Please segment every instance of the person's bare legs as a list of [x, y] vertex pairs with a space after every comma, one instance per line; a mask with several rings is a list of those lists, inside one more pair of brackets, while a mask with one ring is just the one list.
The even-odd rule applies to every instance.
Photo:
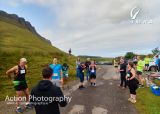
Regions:
[[96, 79], [94, 79], [93, 82], [96, 83]]
[[29, 89], [28, 88], [25, 90], [24, 91], [26, 98], [26, 102], [29, 102]]
[[16, 91], [17, 100], [16, 103], [17, 107], [21, 106], [20, 105], [19, 97], [23, 97], [22, 96], [23, 91]]
[[137, 76], [139, 77], [140, 84], [143, 85], [143, 82], [142, 75]]

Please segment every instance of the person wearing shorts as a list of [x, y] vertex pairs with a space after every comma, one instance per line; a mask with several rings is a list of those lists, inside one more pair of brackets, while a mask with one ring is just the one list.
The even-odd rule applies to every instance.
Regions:
[[63, 78], [66, 78], [64, 79], [68, 78], [69, 68], [69, 67], [65, 62], [62, 67]]
[[91, 65], [89, 66], [90, 78], [91, 86], [96, 86], [96, 70], [97, 68], [94, 61], [91, 61]]
[[79, 71], [79, 75], [80, 83], [79, 88], [80, 90], [85, 88], [84, 85], [84, 74], [85, 64], [84, 63], [80, 63], [82, 64], [78, 67]]
[[143, 61], [142, 60], [140, 56], [138, 56], [137, 70], [137, 75], [139, 82], [140, 82], [139, 87], [144, 87], [142, 76], [144, 68], [144, 66], [145, 66]]
[[59, 59], [55, 58], [54, 57], [53, 62], [50, 66], [50, 68], [54, 69], [53, 70], [52, 79], [53, 84], [59, 87], [63, 87], [63, 80], [62, 71], [62, 67], [59, 63], [58, 65], [58, 60]]
[[[32, 107], [29, 102], [29, 91], [26, 80], [26, 76], [27, 68], [26, 64], [27, 62], [26, 58], [21, 58], [19, 64], [13, 67], [6, 72], [6, 76], [7, 74], [8, 76], [11, 80], [11, 74], [14, 73], [14, 80], [13, 82], [17, 97], [22, 97], [22, 96], [23, 91], [26, 97], [27, 102], [25, 107], [28, 108], [32, 108]], [[17, 105], [16, 112], [18, 113], [22, 113], [23, 111], [23, 110], [20, 106], [20, 102], [17, 98]]]
[[137, 79], [136, 78], [136, 72], [134, 68], [134, 63], [130, 62], [128, 64], [128, 70], [126, 80], [127, 78], [127, 83], [129, 88], [130, 94], [130, 98], [127, 100], [133, 103], [136, 103], [136, 91], [138, 87], [138, 83], [139, 83]]
[[145, 62], [145, 71], [148, 71], [149, 69], [149, 65], [150, 59], [148, 55], [147, 55], [144, 60]]
[[63, 79], [64, 84], [65, 82], [66, 81], [67, 81], [69, 74], [69, 67], [65, 62], [62, 67]]

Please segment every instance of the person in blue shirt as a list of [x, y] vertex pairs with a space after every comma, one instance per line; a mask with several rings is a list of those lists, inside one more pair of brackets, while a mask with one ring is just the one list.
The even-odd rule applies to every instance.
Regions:
[[78, 65], [79, 72], [79, 76], [80, 82], [79, 88], [80, 90], [85, 88], [84, 85], [84, 74], [85, 64], [83, 63], [81, 63], [79, 67]]
[[63, 87], [63, 82], [62, 71], [62, 67], [59, 63], [58, 65], [58, 60], [59, 59], [55, 58], [54, 57], [53, 62], [50, 66], [51, 69], [53, 69], [52, 80], [53, 84], [59, 87]]
[[155, 64], [157, 68], [157, 71], [159, 71], [159, 55], [157, 53], [155, 57], [154, 56], [155, 60]]

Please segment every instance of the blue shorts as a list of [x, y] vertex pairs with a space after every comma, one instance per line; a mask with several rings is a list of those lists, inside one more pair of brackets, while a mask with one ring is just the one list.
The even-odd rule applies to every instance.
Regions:
[[82, 83], [84, 82], [84, 74], [81, 74], [80, 72], [79, 76], [81, 84]]

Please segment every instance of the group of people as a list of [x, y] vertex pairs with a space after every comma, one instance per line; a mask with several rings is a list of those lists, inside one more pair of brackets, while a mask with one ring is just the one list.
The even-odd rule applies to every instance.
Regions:
[[[18, 65], [15, 66], [10, 69], [6, 72], [6, 74], [11, 80], [12, 78], [12, 76], [10, 75], [14, 74], [14, 77], [13, 82], [16, 93], [16, 97], [19, 98], [21, 98], [23, 93], [25, 94], [26, 99], [26, 103], [25, 108], [27, 109], [31, 109], [34, 105], [36, 112], [36, 114], [49, 114], [53, 113], [58, 114], [60, 113], [59, 109], [59, 105], [63, 107], [66, 106], [67, 102], [66, 100], [62, 101], [49, 103], [49, 105], [45, 105], [45, 107], [43, 104], [39, 105], [35, 104], [35, 102], [39, 102], [32, 99], [30, 99], [30, 95], [36, 97], [44, 96], [51, 97], [64, 97], [63, 92], [62, 94], [61, 88], [63, 88], [64, 80], [68, 78], [69, 68], [69, 66], [65, 63], [62, 65], [58, 63], [58, 59], [56, 58], [53, 59], [53, 63], [51, 64], [47, 67], [43, 68], [42, 72], [43, 80], [39, 81], [37, 85], [31, 90], [31, 94], [29, 91], [26, 79], [27, 67], [27, 59], [25, 58], [21, 58]], [[86, 72], [86, 79], [91, 82], [91, 86], [96, 86], [96, 70], [97, 68], [95, 64], [95, 61], [90, 61], [90, 58], [88, 58], [86, 62], [81, 62], [79, 58], [78, 58], [76, 62], [77, 77], [80, 79], [80, 83], [79, 88], [80, 90], [84, 88], [84, 80], [85, 70]], [[21, 102], [18, 98], [16, 102], [17, 106], [16, 111], [17, 113], [21, 113], [25, 110], [20, 106]]]
[[[117, 69], [119, 73], [120, 71], [120, 76], [121, 82], [119, 86], [123, 89], [125, 89], [128, 85], [128, 87], [130, 91], [130, 98], [128, 100], [133, 103], [136, 103], [136, 92], [137, 88], [143, 88], [144, 86], [144, 82], [143, 73], [144, 71], [148, 71], [149, 69], [149, 64], [151, 59], [150, 59], [148, 55], [144, 58], [144, 59], [143, 61], [141, 56], [137, 56], [133, 58], [133, 60], [126, 61], [123, 57], [121, 58], [119, 64], [118, 61], [113, 61], [115, 62], [114, 65], [116, 69]], [[155, 65], [156, 65], [158, 72], [160, 68], [160, 66], [159, 68], [160, 60], [158, 54], [154, 56], [155, 61]]]
[[[39, 81], [37, 85], [32, 89], [31, 94], [32, 95], [36, 97], [42, 96], [59, 97], [64, 97], [64, 96], [60, 88], [61, 87], [63, 86], [64, 79], [68, 78], [68, 74], [69, 66], [65, 63], [62, 65], [59, 64], [57, 58], [54, 58], [53, 61], [54, 62], [47, 67], [42, 70], [42, 72], [43, 80]], [[21, 113], [24, 111], [22, 107], [20, 106], [20, 102], [19, 98], [23, 96], [21, 95], [24, 93], [26, 97], [26, 103], [25, 108], [30, 109], [34, 106], [32, 105], [31, 104], [30, 100], [30, 95], [28, 87], [26, 80], [27, 66], [27, 59], [25, 58], [21, 58], [19, 64], [13, 67], [6, 72], [6, 76], [7, 74], [10, 79], [13, 77], [11, 77], [12, 73], [14, 74], [14, 78], [13, 82], [16, 93], [17, 101], [17, 106], [16, 111], [17, 113]], [[59, 111], [58, 105], [62, 106], [66, 106], [67, 102], [65, 101], [61, 101], [59, 102], [53, 102], [48, 104], [50, 105], [44, 107], [41, 105], [35, 105], [36, 113], [37, 114], [49, 114], [53, 113], [57, 114], [61, 113]], [[35, 102], [37, 101], [32, 101], [32, 103]]]
[[[58, 63], [58, 59], [56, 58], [53, 59], [53, 63], [51, 64], [47, 67], [43, 68], [42, 72], [43, 80], [39, 81], [37, 85], [32, 89], [31, 93], [29, 93], [29, 91], [28, 86], [26, 81], [27, 65], [27, 59], [25, 58], [21, 58], [19, 64], [13, 67], [6, 72], [6, 74], [11, 80], [11, 74], [14, 74], [14, 78], [13, 82], [17, 97], [22, 97], [22, 95], [23, 91], [26, 97], [26, 108], [31, 108], [34, 106], [30, 104], [38, 101], [33, 101], [33, 99], [30, 99], [30, 95], [34, 95], [35, 97], [44, 96], [60, 97], [64, 97], [64, 96], [60, 88], [63, 87], [64, 81], [64, 79], [68, 79], [69, 67], [66, 63], [62, 65]], [[117, 61], [115, 61], [114, 65], [116, 69], [120, 72], [121, 82], [119, 86], [123, 89], [125, 89], [128, 85], [128, 87], [130, 91], [130, 97], [128, 100], [133, 103], [136, 103], [136, 91], [138, 87], [143, 87], [144, 85], [143, 79], [142, 75], [144, 70], [149, 70], [149, 65], [150, 59], [147, 55], [143, 62], [141, 56], [137, 56], [131, 61], [126, 61], [123, 57], [120, 59], [120, 63], [119, 65]], [[86, 73], [86, 80], [90, 82], [91, 86], [95, 87], [96, 85], [96, 79], [97, 67], [95, 61], [92, 60], [91, 61], [89, 57], [86, 62], [81, 62], [80, 58], [79, 57], [76, 61], [76, 74], [80, 81], [79, 89], [81, 90], [85, 88], [84, 85], [85, 75]], [[46, 106], [40, 105], [35, 105], [36, 114], [49, 114], [54, 113], [58, 114], [60, 113], [59, 109], [59, 105], [63, 107], [67, 105], [67, 101], [64, 100], [62, 101], [48, 103], [50, 104]], [[158, 55], [157, 55], [153, 58], [155, 58], [155, 64], [157, 65], [157, 69], [160, 70], [160, 61], [158, 57]], [[23, 112], [23, 110], [20, 106], [20, 102], [21, 101], [17, 100], [17, 105], [16, 112], [21, 113]]]
[[91, 62], [89, 57], [88, 59], [87, 57], [87, 61], [85, 62], [81, 62], [79, 57], [76, 62], [76, 74], [78, 79], [79, 77], [80, 81], [79, 89], [84, 89], [85, 87], [84, 88], [84, 84], [85, 70], [86, 72], [86, 80], [89, 81], [90, 81], [91, 85], [92, 86], [96, 86], [96, 73], [97, 67], [95, 63], [96, 62], [92, 60]]
[[124, 59], [122, 58], [121, 57], [120, 64], [120, 68], [117, 70], [119, 71], [121, 76], [120, 75], [121, 79], [121, 82], [119, 86], [123, 89], [125, 89], [128, 85], [130, 92], [130, 98], [128, 100], [133, 103], [136, 103], [136, 91], [138, 87], [139, 82], [136, 77], [136, 71], [135, 66], [133, 62], [128, 62], [128, 65], [126, 64]]

